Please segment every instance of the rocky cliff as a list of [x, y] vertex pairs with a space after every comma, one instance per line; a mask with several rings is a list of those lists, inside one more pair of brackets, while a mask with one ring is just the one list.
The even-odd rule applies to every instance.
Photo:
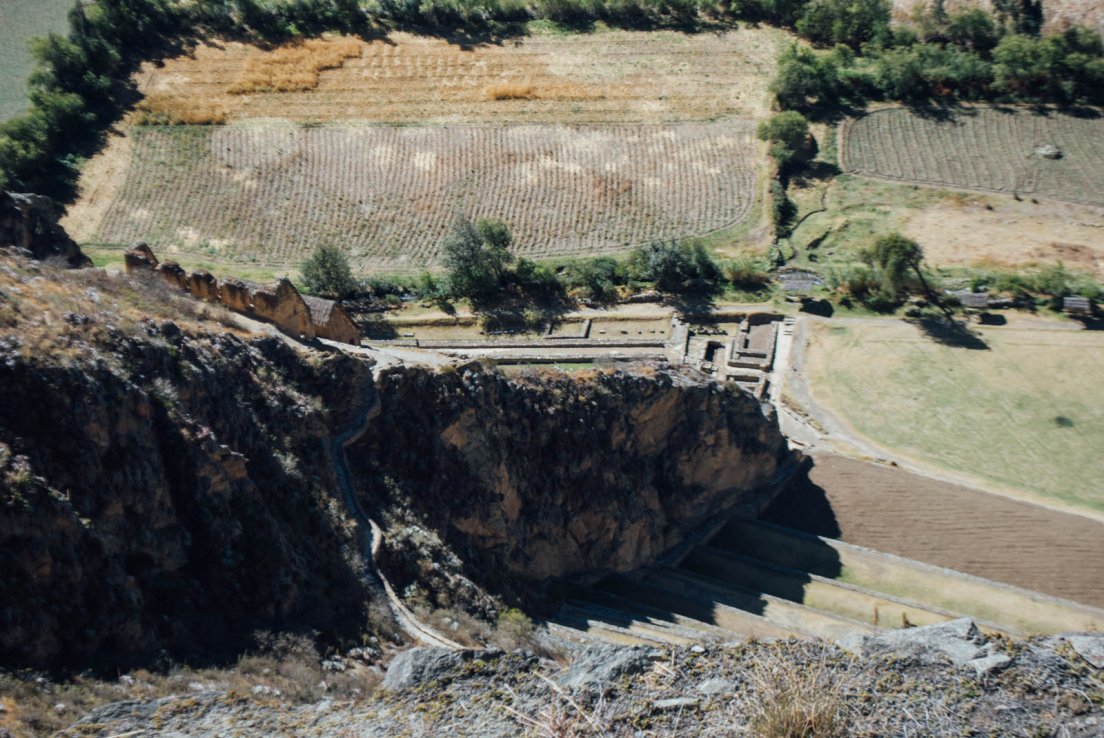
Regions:
[[[407, 585], [434, 590], [442, 567], [494, 591], [596, 570], [633, 568], [662, 552], [721, 508], [755, 503], [786, 453], [783, 439], [757, 402], [738, 392], [676, 376], [603, 373], [577, 380], [561, 375], [514, 380], [474, 367], [459, 371], [390, 370], [374, 381], [370, 362], [342, 354], [296, 350], [279, 339], [235, 331], [229, 315], [169, 290], [158, 280], [61, 270], [7, 258], [0, 267], [0, 665], [75, 666], [145, 663], [163, 652], [182, 658], [220, 657], [242, 649], [255, 629], [315, 631], [346, 644], [373, 628], [373, 597], [328, 450], [330, 438], [375, 406], [366, 434], [346, 454], [364, 507], [382, 522], [412, 523], [389, 533], [383, 568]], [[401, 531], [425, 531], [427, 546]]]
[[[475, 576], [495, 588], [585, 573], [629, 570], [655, 558], [719, 512], [740, 505], [751, 510], [764, 501], [765, 488], [788, 455], [776, 423], [756, 400], [736, 389], [661, 372], [645, 376], [616, 372], [595, 372], [575, 378], [555, 372], [513, 379], [475, 365], [444, 374], [420, 370], [388, 371], [379, 380], [380, 412], [360, 442], [348, 454], [371, 504], [387, 509], [411, 507], [468, 563]], [[397, 584], [414, 579], [417, 572], [401, 571], [403, 562], [385, 559]]]

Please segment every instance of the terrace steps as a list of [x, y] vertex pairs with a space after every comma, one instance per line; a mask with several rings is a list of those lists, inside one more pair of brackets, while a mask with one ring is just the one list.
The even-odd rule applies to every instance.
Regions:
[[836, 640], [851, 633], [871, 633], [882, 629], [933, 624], [965, 616], [973, 618], [984, 631], [1013, 634], [1103, 629], [1102, 610], [887, 554], [757, 521], [730, 520], [709, 542], [691, 548], [676, 566], [659, 566], [628, 575], [612, 575], [591, 586], [577, 588], [551, 623], [564, 637], [593, 638], [621, 643], [686, 645], [747, 638], [818, 637]]

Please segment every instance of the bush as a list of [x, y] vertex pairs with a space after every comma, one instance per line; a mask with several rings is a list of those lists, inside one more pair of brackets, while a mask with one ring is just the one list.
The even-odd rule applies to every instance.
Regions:
[[778, 72], [770, 87], [782, 108], [789, 110], [803, 110], [836, 103], [841, 91], [839, 73], [834, 56], [820, 56], [810, 49], [794, 44], [784, 49], [779, 59]]
[[770, 152], [777, 163], [779, 170], [783, 170], [798, 156], [807, 151], [810, 141], [808, 122], [804, 116], [795, 111], [784, 111], [759, 124], [757, 131], [758, 139], [771, 143]]
[[597, 257], [592, 259], [580, 259], [570, 262], [562, 268], [559, 277], [562, 284], [570, 290], [577, 290], [585, 298], [601, 302], [612, 300], [615, 296], [617, 286], [626, 284], [628, 278], [624, 265], [610, 257]]
[[813, 0], [805, 6], [796, 25], [797, 31], [803, 36], [821, 45], [844, 44], [857, 50], [864, 43], [875, 40], [883, 40], [888, 35], [891, 5], [887, 0]]
[[309, 294], [326, 296], [341, 299], [354, 296], [359, 290], [358, 285], [352, 274], [346, 254], [340, 248], [330, 245], [324, 245], [317, 248], [303, 263], [300, 270], [304, 288]]
[[771, 276], [768, 270], [758, 260], [748, 257], [726, 261], [721, 267], [721, 271], [726, 281], [738, 289], [754, 292], [765, 288], [771, 283]]
[[635, 279], [653, 282], [657, 290], [675, 294], [715, 291], [720, 271], [705, 247], [699, 242], [680, 243], [670, 242], [658, 242], [638, 249], [631, 254], [629, 261], [629, 274]]

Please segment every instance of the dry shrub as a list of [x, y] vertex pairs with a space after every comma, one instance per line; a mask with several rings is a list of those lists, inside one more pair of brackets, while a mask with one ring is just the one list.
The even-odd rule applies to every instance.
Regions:
[[232, 94], [244, 94], [264, 92], [287, 92], [312, 90], [317, 87], [322, 70], [341, 68], [347, 59], [361, 56], [361, 44], [357, 39], [340, 38], [336, 39], [311, 39], [278, 48], [258, 58], [248, 59], [242, 72], [227, 90]]
[[221, 105], [212, 101], [205, 101], [160, 94], [153, 94], [139, 102], [133, 121], [139, 125], [218, 125], [226, 123], [228, 119], [228, 111]]
[[538, 96], [532, 84], [516, 82], [493, 84], [486, 89], [486, 95], [488, 99], [493, 100], [536, 99]]
[[750, 707], [749, 722], [751, 734], [763, 738], [845, 738], [851, 734], [845, 701], [846, 683], [845, 675], [830, 668], [823, 654], [808, 661], [789, 657], [772, 649], [766, 649], [754, 663], [749, 679], [754, 688], [755, 700]]

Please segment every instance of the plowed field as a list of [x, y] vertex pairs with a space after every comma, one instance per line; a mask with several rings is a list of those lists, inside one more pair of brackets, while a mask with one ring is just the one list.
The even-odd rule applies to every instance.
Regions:
[[350, 126], [310, 128], [282, 125], [207, 127], [136, 127], [131, 134], [133, 150], [124, 181], [88, 240], [123, 244], [143, 239], [163, 251], [214, 257], [223, 260], [293, 268], [317, 245], [330, 242], [346, 248], [360, 267], [400, 270], [431, 266], [455, 213], [504, 219], [513, 230], [519, 254], [535, 258], [622, 250], [651, 240], [711, 232], [739, 220], [748, 211], [754, 195], [756, 146], [751, 123], [735, 122], [665, 126], [459, 126], [437, 127]]
[[[846, 125], [842, 138], [841, 167], [846, 171], [911, 183], [1039, 196], [1104, 206], [1104, 117], [1078, 117], [1052, 112], [983, 108], [964, 109], [945, 119], [898, 108], [875, 111]], [[1062, 155], [1057, 159], [1047, 159], [1036, 154], [1036, 148], [1049, 144], [1059, 147]]]
[[821, 535], [1104, 608], [1104, 524], [1075, 515], [1058, 512], [882, 466], [838, 457], [818, 457], [807, 479], [778, 498], [763, 516], [772, 522]]

